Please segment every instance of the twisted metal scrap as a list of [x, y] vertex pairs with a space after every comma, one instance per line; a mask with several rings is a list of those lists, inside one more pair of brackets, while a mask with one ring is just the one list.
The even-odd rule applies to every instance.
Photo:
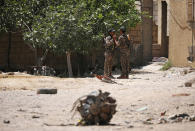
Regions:
[[100, 89], [99, 91], [93, 92], [88, 95], [83, 96], [76, 100], [73, 105], [72, 111], [76, 112], [77, 111], [79, 112], [82, 118], [80, 122], [76, 125], [104, 125], [109, 123], [113, 116], [116, 112], [116, 100], [108, 95], [110, 95], [110, 93], [109, 92], [105, 92], [103, 93]]

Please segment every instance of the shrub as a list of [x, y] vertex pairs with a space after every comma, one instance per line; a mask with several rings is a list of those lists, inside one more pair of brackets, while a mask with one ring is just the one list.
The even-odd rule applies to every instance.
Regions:
[[172, 66], [171, 62], [169, 61], [167, 61], [160, 70], [163, 71], [169, 70]]

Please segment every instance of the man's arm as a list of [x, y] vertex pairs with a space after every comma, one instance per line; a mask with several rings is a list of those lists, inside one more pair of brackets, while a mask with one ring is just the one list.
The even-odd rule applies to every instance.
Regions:
[[107, 37], [105, 39], [105, 47], [108, 47], [112, 45], [113, 43], [111, 40], [111, 38]]
[[[116, 39], [116, 34], [115, 36], [114, 34], [113, 39], [117, 47], [121, 45], [120, 44], [119, 40]], [[120, 39], [120, 38], [119, 37], [119, 39]]]

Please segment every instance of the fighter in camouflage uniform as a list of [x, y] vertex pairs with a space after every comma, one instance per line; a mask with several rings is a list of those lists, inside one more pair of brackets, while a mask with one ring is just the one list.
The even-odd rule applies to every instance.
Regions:
[[130, 61], [129, 62], [130, 56], [130, 52], [129, 45], [130, 47], [130, 42], [126, 34], [125, 35], [126, 30], [124, 26], [123, 25], [120, 29], [120, 35], [117, 42], [116, 40], [115, 42], [118, 47], [119, 47], [120, 51], [120, 59], [122, 71], [122, 73], [120, 77], [117, 78], [120, 79], [128, 79], [129, 71], [129, 67], [130, 69], [129, 65]]
[[113, 37], [115, 34], [115, 30], [113, 29], [111, 29], [107, 32], [109, 33], [109, 37], [108, 35], [104, 40], [105, 51], [104, 56], [105, 54], [104, 70], [104, 76], [111, 78], [115, 78], [112, 76], [112, 71], [113, 57], [114, 53], [115, 45]]

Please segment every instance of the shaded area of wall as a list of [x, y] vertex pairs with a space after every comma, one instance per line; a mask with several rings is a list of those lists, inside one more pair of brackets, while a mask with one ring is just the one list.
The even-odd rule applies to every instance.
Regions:
[[0, 37], [1, 37], [0, 42], [0, 68], [5, 68], [7, 66], [8, 62], [7, 63], [8, 55], [8, 35], [6, 34], [2, 34], [1, 32]]
[[188, 55], [189, 57], [188, 48], [188, 47], [192, 45], [192, 31], [190, 27], [187, 22], [187, 9], [186, 5], [187, 5], [185, 0], [179, 0], [181, 1], [175, 0], [171, 0], [170, 3], [170, 26], [169, 49], [169, 58], [174, 66], [191, 66], [195, 67], [195, 62], [191, 63], [190, 64], [187, 60]]
[[[10, 68], [14, 68], [23, 69], [24, 67], [34, 65], [35, 59], [34, 55], [34, 51], [33, 51], [29, 48], [27, 44], [24, 44], [24, 42], [20, 33], [12, 33], [11, 38], [12, 36], [11, 40], [10, 57]], [[9, 36], [6, 32], [6, 34], [1, 34], [0, 37], [0, 67], [2, 70], [2, 68], [6, 69], [8, 65], [8, 46]]]

